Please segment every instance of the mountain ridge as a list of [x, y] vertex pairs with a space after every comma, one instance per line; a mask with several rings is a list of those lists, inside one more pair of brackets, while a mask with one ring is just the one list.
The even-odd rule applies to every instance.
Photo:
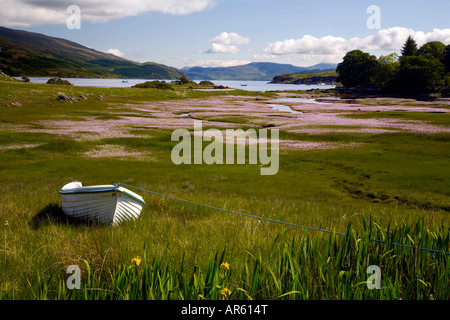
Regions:
[[201, 67], [197, 66], [191, 67], [184, 67], [180, 69], [190, 78], [197, 80], [256, 80], [269, 81], [278, 75], [292, 73], [306, 73], [328, 71], [333, 71], [337, 68], [335, 64], [322, 63], [308, 67], [300, 67], [289, 64], [284, 64], [269, 62], [254, 62], [246, 64], [228, 67]]
[[176, 79], [186, 74], [176, 68], [152, 62], [139, 63], [107, 53], [95, 50], [69, 40], [48, 36], [43, 34], [0, 27], [0, 69], [11, 76], [46, 76], [99, 78], [131, 78], [154, 79]]
[[238, 66], [207, 68], [197, 66], [193, 67], [185, 67], [180, 69], [153, 62], [138, 63], [112, 54], [95, 50], [66, 39], [48, 36], [44, 34], [7, 28], [0, 26], [0, 70], [11, 76], [17, 77], [24, 76], [41, 76], [75, 78], [127, 78], [150, 79], [175, 79], [185, 76], [197, 80], [259, 80], [270, 81], [276, 76], [284, 74], [298, 74], [316, 72], [333, 71], [337, 68], [335, 64], [322, 63], [308, 67], [300, 67], [289, 64], [283, 64], [271, 62], [254, 62]]

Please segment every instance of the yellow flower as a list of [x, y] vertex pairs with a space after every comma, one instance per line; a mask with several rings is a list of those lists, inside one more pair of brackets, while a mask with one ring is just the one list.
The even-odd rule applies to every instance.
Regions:
[[229, 265], [230, 266], [228, 262], [223, 262], [220, 266], [220, 268], [225, 268], [223, 269], [229, 270], [230, 269]]
[[131, 260], [132, 263], [135, 262], [137, 266], [141, 263], [141, 259], [138, 257], [136, 257]]
[[227, 288], [223, 288], [220, 292], [221, 296], [222, 294], [226, 299], [231, 293], [231, 291]]

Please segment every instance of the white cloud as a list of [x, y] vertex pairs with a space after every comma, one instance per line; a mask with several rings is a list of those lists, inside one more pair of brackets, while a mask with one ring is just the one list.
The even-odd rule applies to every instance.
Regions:
[[340, 37], [326, 36], [321, 38], [317, 38], [309, 35], [306, 35], [299, 39], [288, 39], [283, 41], [279, 41], [270, 44], [264, 48], [264, 52], [273, 54], [277, 55], [288, 54], [297, 54], [315, 53], [328, 54], [332, 53], [343, 45], [346, 41], [345, 39]]
[[279, 55], [275, 55], [271, 54], [272, 55], [262, 54], [254, 54], [253, 57], [254, 60], [258, 61], [271, 60], [279, 58]]
[[222, 53], [233, 54], [237, 53], [241, 51], [236, 45], [242, 45], [250, 43], [250, 38], [245, 37], [233, 32], [229, 33], [227, 32], [223, 32], [215, 37], [209, 40], [212, 44], [210, 49], [202, 51], [204, 53]]
[[109, 53], [119, 57], [124, 57], [125, 53], [121, 52], [119, 49], [108, 49], [108, 50], [104, 52]]
[[[110, 20], [139, 15], [148, 12], [161, 12], [166, 14], [179, 15], [185, 15], [209, 9], [215, 5], [216, 0], [77, 0], [75, 4], [80, 7], [82, 21], [97, 22], [105, 22]], [[74, 4], [74, 0], [0, 0], [0, 21], [3, 26], [28, 26], [46, 24], [65, 24], [69, 14], [66, 13], [67, 7]]]
[[[302, 54], [300, 55], [287, 55], [283, 56], [284, 63], [294, 64], [293, 65], [306, 67], [314, 65], [320, 63], [338, 63], [342, 61], [344, 54], [306, 54]], [[281, 64], [281, 57], [279, 61]]]
[[253, 62], [248, 60], [244, 60], [230, 59], [231, 60], [225, 59], [217, 59], [215, 60], [198, 60], [188, 63], [187, 66], [194, 67], [192, 66], [209, 67], [226, 67], [242, 65], [247, 64]]
[[203, 52], [208, 53], [227, 53], [232, 54], [240, 52], [240, 49], [236, 46], [232, 45], [228, 45], [217, 43], [212, 43], [212, 44], [211, 48]]
[[226, 45], [240, 45], [247, 44], [250, 42], [250, 38], [246, 37], [244, 37], [236, 33], [232, 32], [230, 33], [226, 32], [222, 32], [221, 34], [211, 39], [210, 42]]
[[426, 33], [422, 31], [415, 31], [411, 29], [400, 27], [394, 27], [386, 29], [381, 29], [375, 34], [362, 38], [356, 37], [348, 39], [332, 36], [326, 36], [318, 38], [308, 35], [306, 35], [299, 39], [289, 39], [268, 44], [263, 51], [267, 53], [277, 55], [300, 54], [308, 56], [316, 59], [319, 55], [325, 59], [319, 59], [324, 61], [337, 62], [344, 56], [346, 52], [356, 49], [373, 52], [376, 51], [399, 51], [403, 45], [408, 35], [412, 36], [420, 46], [429, 41], [440, 41], [446, 44], [450, 44], [450, 29], [433, 29], [433, 31]]

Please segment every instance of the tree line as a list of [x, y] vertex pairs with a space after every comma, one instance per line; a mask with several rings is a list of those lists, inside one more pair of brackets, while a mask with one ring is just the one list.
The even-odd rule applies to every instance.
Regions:
[[428, 42], [419, 48], [415, 40], [410, 35], [406, 40], [401, 50], [401, 57], [394, 53], [384, 56], [376, 57], [360, 50], [352, 50], [345, 55], [342, 62], [338, 64], [336, 71], [338, 72], [338, 81], [346, 88], [375, 88], [390, 91], [425, 92], [441, 91], [450, 89], [450, 45], [446, 45], [438, 41], [434, 41]]

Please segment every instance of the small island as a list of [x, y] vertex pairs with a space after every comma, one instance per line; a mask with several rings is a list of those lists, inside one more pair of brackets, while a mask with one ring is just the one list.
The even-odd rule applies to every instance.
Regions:
[[154, 80], [152, 81], [148, 81], [134, 85], [132, 88], [150, 88], [164, 90], [174, 90], [175, 88], [194, 89], [230, 89], [229, 87], [220, 85], [215, 85], [213, 82], [205, 80], [199, 82], [198, 84], [194, 81], [185, 76], [181, 76], [178, 80], [175, 80], [168, 83], [165, 81]]
[[288, 74], [284, 74], [276, 76], [273, 79], [270, 83], [275, 84], [295, 84], [314, 85], [318, 84], [329, 85], [334, 85], [337, 81], [338, 75], [336, 71], [328, 71], [324, 72], [319, 72], [298, 74], [292, 73]]

